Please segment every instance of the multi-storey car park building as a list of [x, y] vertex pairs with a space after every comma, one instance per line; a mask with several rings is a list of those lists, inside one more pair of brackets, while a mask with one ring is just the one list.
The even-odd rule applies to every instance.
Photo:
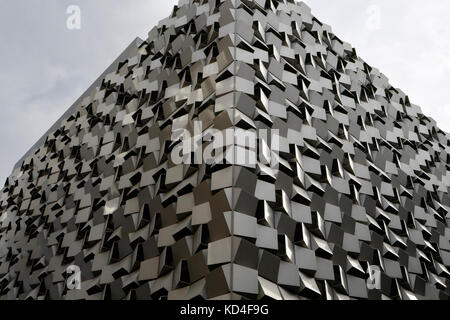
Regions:
[[[399, 89], [393, 88], [382, 73], [365, 63], [348, 43], [341, 41], [328, 26], [315, 18], [305, 4], [287, 0], [181, 0], [170, 16], [150, 31], [147, 40], [136, 40], [46, 134], [17, 165], [0, 195], [0, 299], [419, 299], [448, 299], [450, 292], [450, 207], [449, 136]], [[195, 123], [201, 128], [197, 146], [209, 147], [212, 130], [251, 133], [266, 130], [279, 133], [277, 148], [270, 148], [271, 135], [266, 139], [258, 138], [262, 153], [238, 142], [236, 136], [220, 150], [215, 150], [213, 161], [173, 161], [173, 150], [183, 144], [179, 132], [194, 132]], [[66, 284], [69, 266], [77, 266], [81, 272], [81, 289], [72, 291]], [[240, 151], [257, 154], [255, 163], [236, 161]]]

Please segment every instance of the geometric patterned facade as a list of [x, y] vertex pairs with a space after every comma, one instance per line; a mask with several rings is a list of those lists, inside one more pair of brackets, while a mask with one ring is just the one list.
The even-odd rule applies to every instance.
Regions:
[[[170, 16], [149, 32], [147, 41], [134, 42], [126, 52], [18, 164], [0, 194], [0, 299], [267, 299], [448, 299], [450, 295], [450, 138], [401, 91], [392, 87], [384, 75], [364, 62], [350, 45], [340, 40], [329, 27], [316, 19], [305, 4], [287, 0], [181, 0]], [[210, 129], [252, 132], [262, 129], [279, 131], [279, 170], [274, 170], [259, 159], [255, 165], [239, 165], [234, 158], [210, 163], [174, 163], [169, 155], [180, 143], [177, 133], [183, 129], [194, 132], [193, 122], [202, 123], [201, 145], [208, 146]], [[78, 265], [82, 277], [81, 290], [69, 290], [66, 285], [67, 266]], [[377, 288], [366, 285], [373, 265], [380, 270]], [[223, 149], [224, 154], [236, 154], [241, 146], [235, 140]]]

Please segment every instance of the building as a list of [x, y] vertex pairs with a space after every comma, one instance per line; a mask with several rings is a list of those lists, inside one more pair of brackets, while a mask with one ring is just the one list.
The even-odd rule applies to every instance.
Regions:
[[287, 0], [181, 0], [170, 16], [149, 32], [147, 41], [136, 39], [16, 166], [0, 195], [0, 298], [5, 299], [441, 299], [450, 298], [450, 196], [449, 137], [400, 90], [392, 87], [384, 75], [364, 62], [350, 45], [340, 40], [329, 27], [315, 18], [305, 4]]

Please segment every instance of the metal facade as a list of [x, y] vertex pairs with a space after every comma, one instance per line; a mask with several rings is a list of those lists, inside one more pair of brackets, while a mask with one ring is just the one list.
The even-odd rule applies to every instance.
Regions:
[[[305, 4], [284, 0], [182, 0], [170, 16], [149, 32], [147, 41], [137, 42], [132, 54], [120, 62], [83, 96], [53, 131], [17, 166], [0, 195], [0, 298], [5, 299], [424, 299], [448, 299], [450, 292], [450, 207], [449, 135], [440, 130], [401, 90], [393, 88], [384, 75], [364, 62], [352, 47], [333, 34], [330, 27], [316, 19]], [[244, 148], [235, 139], [222, 150], [225, 157], [209, 162], [175, 164], [170, 155], [180, 143], [179, 131], [195, 132], [194, 123], [201, 123], [200, 145], [208, 147], [211, 130], [251, 133], [262, 129], [279, 131], [277, 168], [264, 164], [259, 155], [255, 164], [238, 164], [236, 156]], [[68, 266], [78, 266], [81, 273], [81, 290], [70, 290], [67, 285]], [[265, 155], [272, 156], [275, 151], [265, 147]]]

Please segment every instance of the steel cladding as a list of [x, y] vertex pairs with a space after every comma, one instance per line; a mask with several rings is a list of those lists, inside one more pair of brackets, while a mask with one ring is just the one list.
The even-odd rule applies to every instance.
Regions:
[[[450, 136], [441, 130], [401, 90], [393, 88], [384, 75], [364, 62], [352, 47], [333, 34], [330, 27], [316, 19], [305, 4], [286, 0], [182, 0], [170, 16], [150, 31], [147, 40], [134, 42], [123, 57], [88, 91], [18, 165], [0, 194], [0, 298], [5, 299], [276, 299], [448, 299], [450, 292], [450, 196]], [[262, 152], [255, 152], [255, 163], [237, 163], [236, 153], [252, 149], [231, 140], [209, 161], [172, 161], [173, 149], [181, 145], [180, 132], [194, 133], [194, 123], [201, 123], [200, 146], [209, 146], [211, 131], [276, 132], [279, 140], [276, 150], [265, 140]], [[67, 280], [74, 265], [80, 273], [80, 288], [71, 289]], [[275, 158], [277, 167], [272, 166], [264, 157]]]

